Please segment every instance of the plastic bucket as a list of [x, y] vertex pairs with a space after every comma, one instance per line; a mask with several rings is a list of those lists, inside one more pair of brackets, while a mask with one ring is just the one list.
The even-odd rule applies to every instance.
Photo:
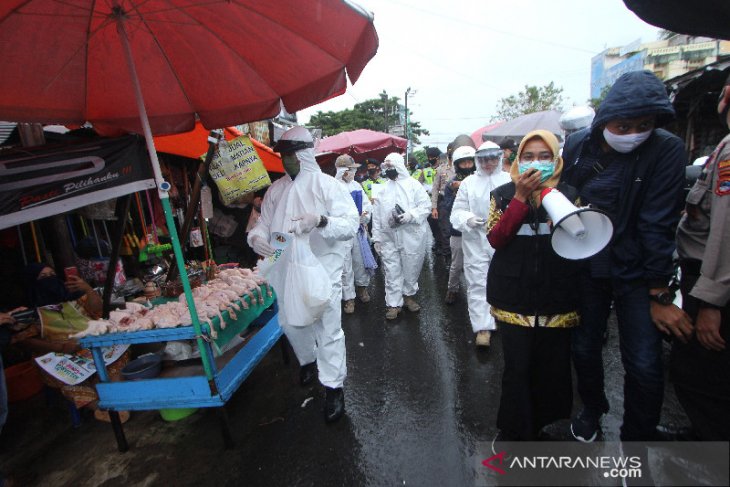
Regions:
[[163, 420], [171, 422], [178, 421], [188, 417], [195, 413], [199, 408], [175, 408], [173, 409], [160, 409], [159, 412]]
[[8, 397], [8, 402], [15, 402], [27, 399], [39, 393], [43, 387], [43, 383], [38, 369], [32, 361], [27, 361], [5, 368], [5, 374]]

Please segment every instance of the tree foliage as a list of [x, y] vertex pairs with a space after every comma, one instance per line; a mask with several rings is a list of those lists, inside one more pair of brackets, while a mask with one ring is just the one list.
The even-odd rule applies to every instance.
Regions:
[[[383, 132], [387, 132], [395, 126], [405, 124], [404, 116], [405, 112], [404, 106], [400, 102], [400, 98], [388, 96], [384, 90], [378, 98], [370, 99], [357, 104], [353, 108], [335, 112], [331, 111], [325, 112], [319, 111], [311, 117], [309, 125], [314, 127], [321, 128], [323, 136], [331, 136], [342, 132], [360, 129], [368, 129]], [[410, 139], [416, 145], [420, 143], [418, 136], [429, 135], [429, 131], [421, 127], [420, 123], [412, 119], [412, 112], [409, 108], [409, 127], [411, 135]]]
[[597, 112], [601, 104], [605, 99], [612, 86], [608, 85], [602, 88], [600, 94], [598, 98], [592, 98], [588, 100], [588, 104]]
[[525, 89], [517, 94], [501, 99], [498, 104], [497, 113], [493, 120], [511, 120], [525, 114], [549, 110], [563, 110], [563, 88], [555, 86], [553, 81], [548, 84], [542, 87], [525, 85]]

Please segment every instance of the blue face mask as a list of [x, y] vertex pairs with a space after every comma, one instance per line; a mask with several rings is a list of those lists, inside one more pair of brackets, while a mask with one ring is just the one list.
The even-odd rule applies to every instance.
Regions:
[[546, 162], [535, 161], [531, 162], [519, 163], [519, 174], [523, 174], [523, 173], [532, 168], [539, 170], [541, 173], [541, 183], [543, 183], [549, 179], [553, 175], [554, 169], [554, 164], [551, 162]]

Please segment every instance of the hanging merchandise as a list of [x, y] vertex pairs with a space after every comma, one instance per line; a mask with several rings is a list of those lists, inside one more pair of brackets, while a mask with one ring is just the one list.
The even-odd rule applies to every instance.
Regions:
[[206, 184], [204, 184], [201, 189], [200, 194], [200, 200], [202, 216], [205, 220], [213, 219], [214, 211], [212, 197], [212, 191], [210, 187]]
[[193, 227], [190, 232], [190, 247], [203, 247], [204, 245], [203, 236], [200, 227]]
[[209, 172], [218, 187], [223, 203], [227, 205], [247, 194], [271, 185], [269, 176], [257, 152], [248, 136], [242, 136], [228, 142], [223, 139], [219, 141], [218, 149], [211, 162]]

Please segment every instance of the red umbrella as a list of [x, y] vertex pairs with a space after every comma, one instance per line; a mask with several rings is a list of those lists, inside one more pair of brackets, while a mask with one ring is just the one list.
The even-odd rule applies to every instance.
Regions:
[[371, 15], [348, 2], [336, 0], [112, 0], [3, 0], [0, 4], [0, 73], [0, 120], [65, 124], [91, 122], [97, 130], [119, 128], [141, 134], [142, 128], [119, 29], [124, 28], [134, 58], [152, 132], [157, 135], [193, 130], [196, 113], [206, 128], [219, 128], [277, 116], [282, 104], [291, 113], [346, 92], [346, 72], [353, 84], [377, 50], [378, 42]]
[[408, 140], [390, 134], [364, 129], [359, 129], [342, 133], [322, 139], [317, 148], [317, 159], [321, 164], [325, 164], [330, 160], [341, 154], [349, 154], [358, 162], [362, 162], [367, 158], [372, 157], [381, 160], [388, 154], [392, 152], [402, 152], [406, 150]]
[[483, 127], [477, 130], [470, 135], [472, 139], [478, 148], [484, 141], [482, 135], [486, 132], [494, 129], [500, 126], [506, 122], [500, 121]]

